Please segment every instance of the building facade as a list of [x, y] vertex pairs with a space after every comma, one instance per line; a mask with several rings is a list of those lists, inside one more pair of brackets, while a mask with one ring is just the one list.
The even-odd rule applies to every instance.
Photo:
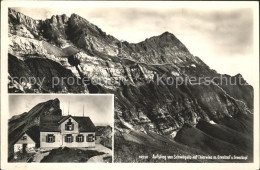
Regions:
[[45, 116], [40, 118], [40, 146], [41, 148], [45, 148], [68, 147], [95, 147], [95, 126], [89, 117], [80, 117], [74, 116], [68, 115], [70, 116]]
[[19, 139], [15, 142], [14, 147], [14, 153], [20, 152], [21, 153], [29, 153], [34, 151], [36, 144], [36, 143], [27, 133], [23, 133]]

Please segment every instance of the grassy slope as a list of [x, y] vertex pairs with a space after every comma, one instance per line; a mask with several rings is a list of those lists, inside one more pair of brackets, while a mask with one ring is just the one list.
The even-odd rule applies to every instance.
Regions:
[[[160, 159], [152, 159], [152, 156], [158, 154], [169, 156], [178, 155], [189, 155], [194, 156], [198, 154], [205, 155], [203, 151], [185, 146], [176, 142], [172, 139], [166, 136], [162, 136], [157, 134], [153, 132], [147, 132], [147, 134], [131, 131], [130, 133], [115, 137], [115, 162], [184, 162], [184, 160], [178, 159], [170, 159], [166, 160]], [[193, 160], [187, 160], [187, 162], [209, 162], [211, 161]], [[142, 155], [146, 155], [149, 156], [148, 159], [142, 159], [138, 157]], [[128, 157], [124, 156], [128, 152]]]
[[[116, 134], [115, 141], [115, 162], [252, 162], [253, 158], [252, 149], [253, 143], [249, 133], [242, 133], [239, 131], [240, 129], [235, 130], [223, 125], [217, 124], [212, 125], [206, 122], [200, 122], [197, 126], [197, 128], [188, 125], [184, 125], [182, 129], [178, 133], [174, 140], [170, 137], [159, 135], [155, 133], [151, 132], [144, 133], [131, 131], [128, 133]], [[153, 154], [170, 155], [184, 155], [188, 156], [201, 155], [227, 155], [248, 156], [247, 160], [210, 160], [186, 160], [182, 159], [164, 160], [152, 159]], [[240, 126], [236, 124], [238, 127], [242, 126], [249, 131], [252, 131], [249, 125], [250, 119], [245, 119], [240, 116], [237, 118], [233, 118], [233, 121], [240, 121]], [[149, 156], [148, 159], [142, 159], [138, 157], [141, 155], [145, 155]], [[124, 155], [128, 155], [127, 157]]]
[[203, 132], [211, 136], [221, 140], [237, 146], [242, 150], [246, 151], [244, 152], [248, 152], [252, 153], [253, 151], [253, 142], [249, 135], [241, 133], [242, 132], [237, 131], [223, 125], [215, 124], [211, 124], [207, 122], [202, 121], [197, 124], [197, 128]]

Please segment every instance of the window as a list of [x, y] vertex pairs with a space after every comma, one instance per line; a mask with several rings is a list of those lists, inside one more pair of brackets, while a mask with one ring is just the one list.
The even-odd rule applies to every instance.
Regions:
[[70, 143], [74, 142], [73, 141], [73, 136], [70, 134], [69, 134], [65, 136], [65, 142]]
[[84, 142], [84, 136], [80, 134], [76, 137], [76, 142]]
[[22, 139], [23, 140], [27, 140], [27, 136], [23, 136]]
[[89, 134], [88, 136], [87, 134], [87, 142], [94, 142], [95, 137], [94, 136], [93, 134]]
[[55, 136], [52, 134], [48, 134], [46, 137], [46, 142], [51, 143], [55, 142]]
[[74, 125], [71, 121], [71, 119], [69, 119], [69, 120], [65, 125], [65, 130], [69, 131], [73, 131], [74, 129]]

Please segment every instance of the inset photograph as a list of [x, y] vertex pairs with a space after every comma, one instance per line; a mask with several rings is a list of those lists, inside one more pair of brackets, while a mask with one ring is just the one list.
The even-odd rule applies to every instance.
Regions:
[[9, 111], [8, 132], [8, 162], [54, 162], [56, 163], [61, 162], [97, 162], [112, 163], [112, 141], [113, 121], [113, 95], [9, 95]]

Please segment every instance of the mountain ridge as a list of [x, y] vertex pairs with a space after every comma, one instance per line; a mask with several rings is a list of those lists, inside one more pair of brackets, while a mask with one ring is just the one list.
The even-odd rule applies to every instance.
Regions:
[[[106, 54], [118, 55], [118, 48], [120, 41], [113, 36], [112, 35], [108, 35], [98, 27], [85, 19], [76, 14], [72, 14], [68, 18], [65, 14], [61, 15], [53, 15], [50, 19], [42, 20], [38, 20], [36, 21], [31, 18], [24, 15], [18, 15], [22, 13], [16, 13], [16, 11], [12, 9], [9, 9], [9, 14], [14, 20], [14, 16], [16, 16], [16, 20], [22, 24], [26, 21], [30, 18], [29, 26], [32, 26], [33, 31], [36, 28], [41, 29], [35, 34], [44, 39], [55, 40], [54, 44], [58, 46], [62, 46], [61, 43], [66, 44], [67, 40], [75, 44], [80, 48], [84, 50], [88, 50], [93, 48], [93, 43], [86, 43], [82, 36], [86, 35], [87, 40], [91, 42], [92, 38], [100, 38], [104, 39], [103, 45], [105, 50], [112, 50]], [[167, 38], [173, 42], [177, 42], [183, 48], [185, 52], [191, 55], [187, 49], [173, 34], [167, 31], [159, 35], [151, 37], [144, 40], [138, 43], [133, 43], [123, 42], [123, 47], [125, 46], [127, 54], [137, 52], [133, 49], [142, 50], [142, 46], [146, 47], [144, 42], [151, 42], [151, 44], [153, 40], [160, 41], [162, 42], [162, 45], [169, 46], [162, 38]], [[34, 23], [38, 22], [40, 23], [36, 26], [35, 26], [30, 23]], [[67, 35], [68, 32], [73, 32], [73, 35]], [[70, 37], [77, 37], [77, 43], [75, 39]], [[102, 50], [96, 48], [100, 52], [105, 52]], [[83, 23], [84, 27], [79, 28]], [[109, 43], [109, 45], [104, 45], [104, 43]], [[130, 54], [129, 58], [133, 57]], [[128, 51], [130, 47], [131, 51]], [[135, 56], [133, 59], [137, 59]], [[9, 22], [14, 22], [13, 20]], [[91, 38], [87, 37], [91, 36]]]

